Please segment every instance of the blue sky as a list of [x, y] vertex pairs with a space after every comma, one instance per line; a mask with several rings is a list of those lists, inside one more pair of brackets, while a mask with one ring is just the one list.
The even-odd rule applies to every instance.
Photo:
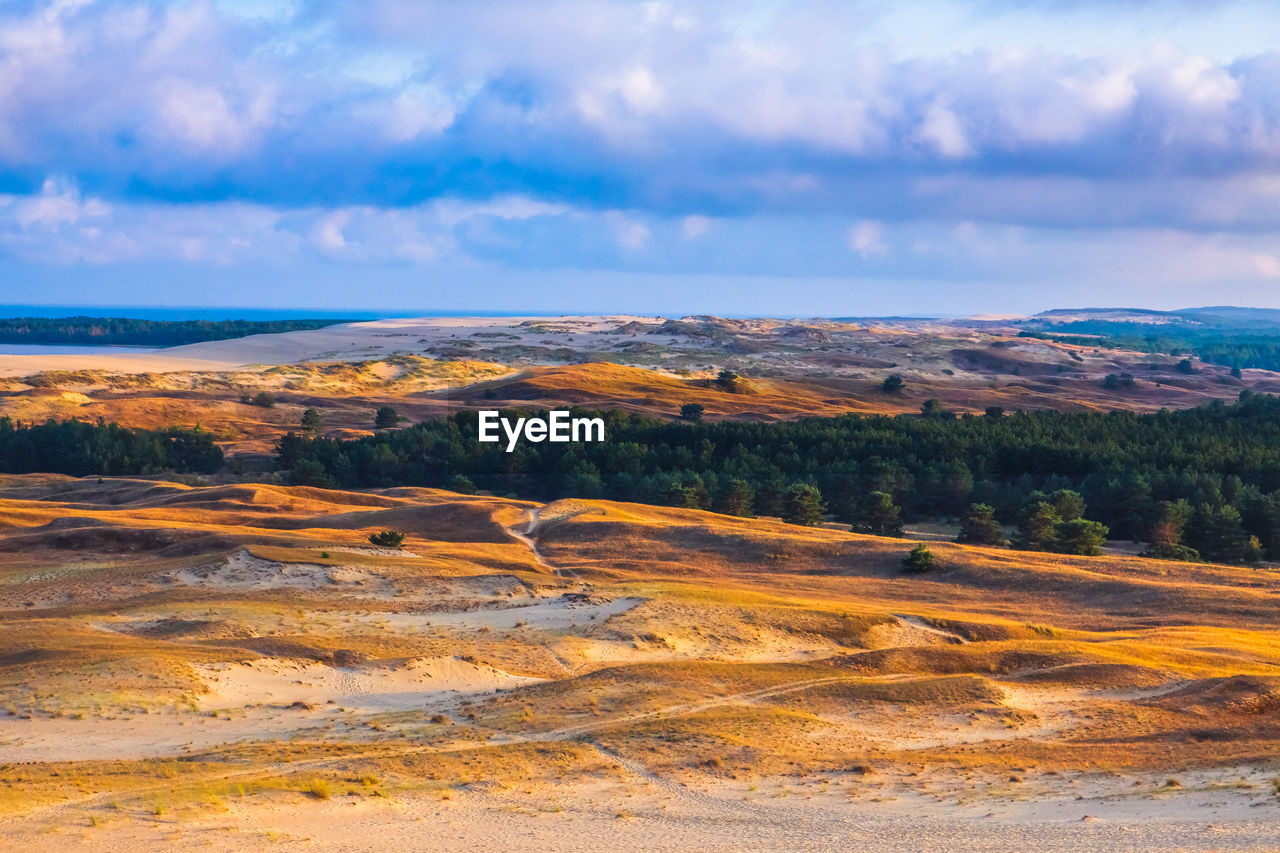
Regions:
[[1280, 53], [1268, 44], [1280, 30], [1280, 7], [1254, 2], [1002, 2], [869, 2], [828, 0], [715, 2], [296, 0], [175, 3], [9, 0], [0, 14], [0, 302], [456, 310], [620, 311], [783, 315], [1018, 312], [1081, 305], [1185, 306], [1223, 303], [1280, 306]]

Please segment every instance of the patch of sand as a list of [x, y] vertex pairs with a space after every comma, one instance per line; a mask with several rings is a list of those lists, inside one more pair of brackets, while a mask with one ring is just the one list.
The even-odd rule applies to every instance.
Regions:
[[285, 588], [311, 590], [333, 587], [366, 587], [371, 594], [385, 580], [369, 572], [358, 568], [295, 563], [282, 563], [257, 557], [243, 548], [219, 562], [205, 566], [179, 570], [170, 576], [182, 585], [211, 587], [239, 591], [249, 591]]
[[487, 664], [454, 657], [415, 658], [400, 666], [331, 667], [323, 664], [276, 658], [266, 658], [244, 663], [225, 663], [194, 667], [208, 684], [211, 693], [201, 698], [201, 706], [211, 709], [249, 705], [303, 703], [310, 705], [323, 705], [331, 701], [347, 709], [368, 712], [417, 708], [447, 693], [480, 693], [537, 682], [542, 679], [511, 674]]

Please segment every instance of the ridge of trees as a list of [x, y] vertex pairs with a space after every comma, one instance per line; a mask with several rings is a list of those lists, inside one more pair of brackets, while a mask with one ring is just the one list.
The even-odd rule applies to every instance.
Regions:
[[[850, 415], [775, 423], [666, 421], [620, 411], [573, 412], [605, 419], [608, 440], [601, 443], [522, 443], [512, 452], [477, 440], [476, 413], [468, 412], [351, 440], [286, 435], [278, 445], [275, 465], [295, 483], [350, 488], [463, 484], [469, 488], [525, 498], [597, 497], [712, 510], [743, 516], [765, 515], [811, 525], [826, 513], [861, 530], [894, 536], [904, 520], [962, 516], [971, 541], [997, 538], [992, 526], [1019, 525], [1016, 546], [1094, 554], [1104, 537], [1149, 541], [1166, 555], [1245, 563], [1260, 556], [1280, 561], [1280, 398], [1245, 391], [1237, 404], [1213, 403], [1194, 409], [1147, 414], [1045, 411], [955, 416], [944, 411], [927, 417]], [[1166, 504], [1179, 507], [1184, 516], [1179, 524]]]
[[58, 421], [52, 420], [37, 424], [20, 424], [7, 417], [0, 417], [0, 474], [56, 473], [74, 476], [101, 475], [115, 476], [149, 474], [170, 471], [182, 473], [214, 473], [223, 465], [223, 453], [214, 442], [211, 434], [199, 428], [152, 431], [127, 428], [100, 420], [95, 423], [73, 420]]
[[249, 336], [315, 329], [353, 321], [338, 319], [290, 319], [261, 321], [243, 320], [187, 320], [175, 321], [102, 317], [76, 316], [59, 318], [0, 318], [0, 343], [19, 344], [118, 345], [164, 347]]

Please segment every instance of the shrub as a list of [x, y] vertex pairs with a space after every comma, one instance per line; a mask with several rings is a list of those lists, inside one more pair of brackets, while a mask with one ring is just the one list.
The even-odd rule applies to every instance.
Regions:
[[395, 408], [390, 406], [384, 406], [378, 408], [375, 414], [375, 428], [380, 429], [386, 429], [395, 427], [400, 419], [399, 415]]
[[401, 548], [405, 537], [403, 533], [390, 530], [385, 530], [368, 536], [368, 541], [377, 547]]
[[330, 786], [327, 780], [318, 778], [308, 780], [304, 788], [304, 792], [317, 799], [328, 800], [331, 796]]
[[903, 378], [898, 374], [892, 374], [885, 379], [882, 384], [882, 391], [886, 393], [897, 393], [901, 391], [905, 384]]
[[276, 405], [277, 399], [274, 395], [266, 391], [261, 391], [252, 397], [251, 404], [263, 408], [271, 408]]
[[935, 555], [924, 543], [915, 546], [902, 561], [902, 567], [905, 572], [912, 573], [922, 573], [931, 571], [937, 568]]
[[704, 407], [696, 403], [686, 403], [681, 408], [680, 419], [691, 422], [698, 422], [702, 420], [704, 411]]

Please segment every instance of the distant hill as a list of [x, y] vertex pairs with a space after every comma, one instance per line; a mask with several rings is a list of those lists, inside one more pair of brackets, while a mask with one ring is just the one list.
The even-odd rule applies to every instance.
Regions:
[[1210, 306], [1167, 311], [1121, 308], [1056, 309], [1011, 322], [1024, 330], [1020, 336], [1048, 339], [1067, 344], [1094, 345], [1164, 354], [1177, 357], [1194, 355], [1203, 361], [1239, 369], [1252, 368], [1280, 371], [1280, 309], [1225, 306]]
[[1204, 306], [1167, 311], [1151, 309], [1119, 307], [1104, 308], [1054, 309], [1044, 311], [1023, 320], [1020, 324], [1029, 326], [1052, 325], [1093, 321], [1155, 325], [1226, 326], [1250, 329], [1280, 327], [1280, 309], [1231, 306]]

